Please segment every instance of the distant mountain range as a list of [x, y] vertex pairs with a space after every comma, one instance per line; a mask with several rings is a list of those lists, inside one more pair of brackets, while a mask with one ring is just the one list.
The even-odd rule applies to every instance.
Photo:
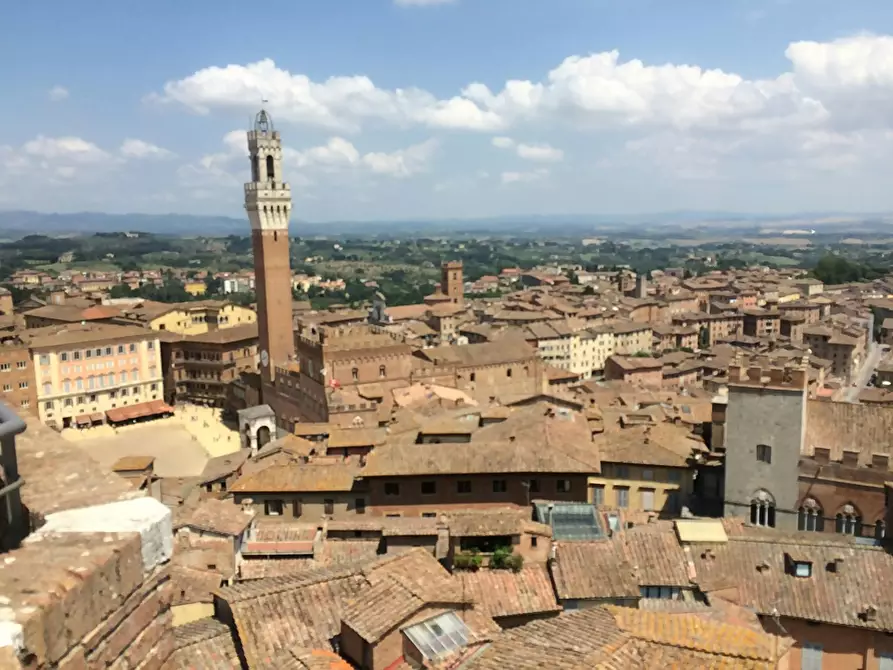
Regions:
[[[374, 221], [309, 222], [297, 220], [291, 222], [292, 235], [314, 236], [321, 235], [391, 236], [424, 235], [428, 236], [469, 234], [566, 235], [629, 230], [629, 226], [636, 226], [640, 233], [652, 228], [674, 227], [699, 230], [711, 229], [730, 230], [752, 229], [757, 227], [776, 229], [793, 226], [819, 227], [843, 225], [874, 229], [890, 227], [892, 218], [887, 214], [860, 214], [827, 212], [780, 215], [765, 215], [716, 211], [691, 211], [690, 210], [636, 215], [524, 215], [469, 219]], [[165, 235], [187, 236], [204, 235], [212, 236], [247, 235], [250, 229], [247, 218], [169, 214], [43, 213], [31, 211], [0, 211], [0, 236], [16, 238], [31, 234], [71, 235], [75, 234], [137, 231]]]

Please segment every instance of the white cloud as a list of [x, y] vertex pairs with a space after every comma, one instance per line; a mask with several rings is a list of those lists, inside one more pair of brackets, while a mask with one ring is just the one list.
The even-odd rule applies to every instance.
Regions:
[[460, 96], [442, 100], [423, 90], [411, 88], [390, 91], [377, 88], [369, 78], [364, 76], [332, 77], [321, 83], [311, 81], [305, 74], [294, 74], [278, 68], [272, 60], [267, 59], [247, 65], [232, 65], [203, 69], [186, 78], [165, 84], [163, 94], [148, 96], [151, 101], [182, 104], [198, 114], [207, 114], [214, 109], [249, 111], [257, 108], [261, 99], [266, 97], [273, 120], [302, 123], [346, 131], [357, 131], [364, 120], [380, 120], [398, 124], [415, 124], [436, 128], [460, 128], [486, 130], [498, 129], [503, 122], [496, 113], [481, 109], [473, 102]]
[[448, 4], [453, 4], [457, 0], [394, 0], [394, 4], [401, 6], [430, 6]]
[[373, 173], [388, 175], [401, 178], [416, 174], [426, 169], [438, 146], [438, 142], [432, 138], [422, 143], [411, 146], [405, 149], [389, 153], [381, 152], [372, 152], [363, 156], [363, 162]]
[[559, 162], [563, 160], [565, 154], [562, 150], [554, 148], [547, 144], [528, 144], [515, 142], [512, 138], [506, 137], [494, 137], [491, 141], [492, 145], [497, 148], [509, 150], [514, 150], [517, 156], [523, 159], [538, 162]]
[[[427, 170], [439, 144], [433, 139], [391, 152], [369, 152], [364, 154], [349, 140], [337, 136], [331, 138], [323, 145], [297, 150], [287, 146], [283, 147], [283, 158], [285, 166], [285, 180], [294, 185], [307, 186], [314, 182], [309, 175], [318, 174], [332, 174], [351, 169], [360, 173], [405, 178]], [[242, 159], [248, 154], [244, 131], [236, 130], [226, 134], [223, 139], [224, 148], [222, 152], [205, 155], [196, 162], [182, 166], [177, 172], [182, 184], [189, 187], [221, 187], [230, 188], [248, 178], [247, 165]]]
[[56, 138], [40, 136], [24, 144], [22, 150], [25, 155], [31, 157], [48, 161], [64, 161], [81, 164], [94, 163], [108, 160], [111, 156], [96, 145], [78, 137], [60, 137]]
[[124, 141], [119, 150], [122, 155], [128, 158], [143, 159], [163, 159], [172, 157], [174, 154], [168, 150], [142, 140], [129, 138]]
[[56, 85], [48, 91], [48, 96], [51, 101], [55, 102], [62, 101], [68, 98], [70, 94], [68, 90], [64, 87]]
[[537, 170], [526, 172], [509, 171], [501, 173], [501, 180], [502, 184], [526, 183], [539, 181], [549, 176], [549, 170], [542, 168]]

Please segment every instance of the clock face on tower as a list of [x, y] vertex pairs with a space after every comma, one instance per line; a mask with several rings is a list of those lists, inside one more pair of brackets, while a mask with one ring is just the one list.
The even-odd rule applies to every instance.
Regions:
[[261, 353], [260, 358], [262, 366], [266, 367], [269, 363], [269, 356], [267, 351], [262, 349]]

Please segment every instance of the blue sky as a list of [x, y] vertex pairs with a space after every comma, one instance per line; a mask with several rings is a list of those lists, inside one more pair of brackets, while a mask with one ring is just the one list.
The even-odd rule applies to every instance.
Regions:
[[893, 4], [886, 0], [357, 0], [236, 2], [199, 0], [139, 2], [44, 0], [20, 4], [0, 29], [0, 82], [6, 104], [0, 107], [0, 208], [54, 211], [164, 212], [241, 215], [241, 184], [247, 177], [244, 131], [264, 95], [286, 145], [286, 176], [293, 186], [295, 218], [309, 220], [470, 217], [533, 213], [632, 213], [684, 209], [766, 212], [893, 210], [893, 189], [888, 187], [893, 151]]

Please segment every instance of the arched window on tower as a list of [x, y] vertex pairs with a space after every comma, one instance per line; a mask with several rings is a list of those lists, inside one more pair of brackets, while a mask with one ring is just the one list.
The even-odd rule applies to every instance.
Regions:
[[251, 160], [251, 164], [252, 182], [259, 182], [259, 166], [258, 157], [254, 156]]
[[823, 511], [818, 502], [811, 498], [806, 498], [799, 509], [798, 518], [798, 529], [801, 531], [814, 531], [821, 532], [824, 528], [824, 522]]
[[275, 174], [274, 163], [274, 159], [272, 155], [268, 155], [266, 158], [266, 175], [268, 181], [275, 181], [276, 177]]
[[846, 504], [841, 509], [836, 516], [836, 533], [858, 536], [861, 536], [862, 516], [852, 504]]
[[386, 368], [384, 365], [380, 365], [379, 370], [379, 377], [381, 378], [385, 378], [386, 376]]
[[358, 380], [359, 372], [358, 368], [352, 368], [351, 374], [352, 378], [354, 381]]
[[771, 527], [775, 527], [775, 514], [776, 508], [774, 498], [771, 494], [764, 490], [758, 490], [751, 499], [750, 508], [750, 523], [756, 526]]

